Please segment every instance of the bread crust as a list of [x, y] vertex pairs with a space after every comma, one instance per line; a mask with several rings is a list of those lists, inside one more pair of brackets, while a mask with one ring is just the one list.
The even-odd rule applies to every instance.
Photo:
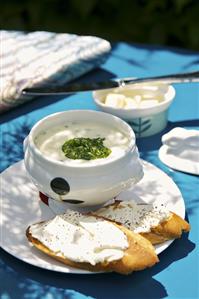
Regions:
[[154, 248], [150, 242], [146, 239], [140, 235], [134, 233], [122, 226], [117, 224], [114, 224], [121, 230], [124, 232], [128, 239], [129, 247], [124, 251], [124, 255], [122, 259], [110, 262], [98, 263], [94, 266], [88, 263], [80, 262], [75, 262], [63, 256], [58, 256], [51, 250], [43, 244], [37, 239], [33, 237], [30, 231], [30, 225], [26, 231], [26, 235], [29, 241], [38, 249], [44, 253], [65, 264], [71, 267], [78, 268], [90, 271], [99, 272], [97, 271], [109, 272], [113, 272], [111, 271], [117, 272], [123, 274], [128, 274], [134, 271], [142, 270], [143, 269], [152, 266], [159, 261]]
[[[189, 232], [190, 230], [190, 224], [185, 220], [176, 214], [172, 212], [170, 212], [170, 214], [169, 218], [161, 222], [158, 226], [154, 227], [151, 227], [151, 228], [150, 232], [148, 232], [138, 233], [141, 235], [151, 242], [154, 245], [156, 245], [164, 242], [168, 240], [180, 238], [183, 232]], [[119, 209], [123, 209], [120, 205], [121, 201], [118, 200], [111, 204], [106, 206], [107, 208], [112, 207], [113, 211]], [[96, 210], [93, 214], [93, 215], [97, 216], [97, 212]], [[108, 219], [110, 222], [110, 219], [103, 217], [104, 219]], [[122, 223], [117, 222], [117, 223], [122, 225]], [[116, 221], [113, 218], [112, 221]]]
[[[157, 226], [151, 228], [150, 232], [146, 232], [138, 234], [131, 231], [122, 224], [98, 215], [92, 212], [85, 215], [89, 216], [93, 216], [100, 219], [100, 218], [112, 223], [125, 233], [128, 239], [129, 247], [124, 251], [124, 255], [122, 259], [110, 262], [98, 263], [94, 266], [88, 263], [80, 262], [75, 262], [63, 256], [59, 256], [43, 244], [37, 239], [32, 236], [30, 230], [30, 225], [26, 231], [26, 235], [29, 241], [37, 248], [44, 253], [61, 262], [71, 267], [76, 268], [82, 269], [95, 272], [110, 272], [114, 271], [123, 274], [128, 274], [132, 272], [144, 269], [152, 266], [159, 261], [154, 249], [153, 245], [159, 244], [172, 239], [180, 238], [183, 232], [187, 232], [191, 229], [189, 223], [176, 214], [171, 211], [169, 218], [162, 222]], [[116, 201], [116, 202], [106, 207], [112, 207], [114, 211], [114, 209], [121, 209], [120, 201]]]
[[170, 212], [170, 217], [166, 220], [162, 222], [156, 227], [152, 227], [150, 232], [145, 233], [141, 233], [141, 235], [149, 240], [153, 245], [158, 244], [159, 244], [168, 240], [180, 238], [183, 232], [189, 232], [190, 230], [190, 224], [185, 220], [176, 214], [172, 212]]

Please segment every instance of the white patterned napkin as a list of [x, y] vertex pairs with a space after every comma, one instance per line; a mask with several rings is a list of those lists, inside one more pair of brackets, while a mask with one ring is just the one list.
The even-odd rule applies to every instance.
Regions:
[[0, 33], [0, 38], [1, 50], [0, 55], [1, 65], [0, 80], [1, 84], [0, 93], [0, 113], [31, 99], [31, 97], [26, 97], [21, 95], [22, 89], [36, 85], [53, 84], [60, 85], [80, 76], [103, 63], [111, 47], [109, 42], [100, 38], [92, 36], [80, 36], [72, 34], [59, 34], [48, 32], [39, 31], [37, 32], [27, 33], [16, 31], [6, 31], [2, 30]]

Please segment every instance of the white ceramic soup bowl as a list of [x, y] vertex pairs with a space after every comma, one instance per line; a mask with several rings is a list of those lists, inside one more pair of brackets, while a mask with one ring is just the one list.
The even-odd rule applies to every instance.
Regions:
[[[145, 84], [134, 84], [119, 88], [103, 90], [95, 91], [93, 93], [93, 97], [96, 104], [99, 109], [105, 112], [110, 113], [121, 118], [129, 123], [133, 129], [137, 137], [147, 137], [155, 134], [162, 131], [167, 125], [168, 119], [168, 111], [169, 107], [174, 99], [175, 95], [175, 90], [173, 86], [165, 84], [152, 83], [151, 86], [149, 83]], [[137, 105], [121, 106], [121, 100], [118, 106], [114, 103], [114, 97], [108, 106], [106, 103], [106, 98], [109, 94], [126, 96], [130, 99], [134, 99], [137, 95], [137, 97], [145, 98], [144, 105]]]
[[[79, 207], [99, 205], [102, 204], [118, 195], [122, 191], [140, 181], [143, 176], [142, 166], [140, 162], [137, 148], [135, 142], [135, 136], [133, 131], [129, 125], [119, 118], [106, 113], [88, 110], [72, 110], [49, 115], [34, 125], [24, 143], [24, 160], [26, 169], [32, 180], [37, 187], [39, 191], [51, 198], [59, 201], [63, 201], [70, 205], [81, 206]], [[64, 124], [66, 121], [70, 123], [76, 121], [80, 124], [86, 122], [95, 124], [96, 122], [100, 125], [110, 127], [123, 133], [128, 137], [128, 145], [126, 151], [117, 158], [107, 159], [106, 158], [93, 160], [95, 162], [89, 163], [76, 163], [64, 163], [61, 161], [57, 161], [43, 154], [36, 145], [35, 138], [45, 130], [51, 130], [55, 127]]]

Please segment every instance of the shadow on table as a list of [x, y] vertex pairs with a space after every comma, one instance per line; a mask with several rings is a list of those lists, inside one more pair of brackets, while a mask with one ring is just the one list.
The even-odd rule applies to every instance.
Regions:
[[1, 163], [0, 168], [0, 172], [16, 162], [21, 160], [24, 156], [23, 147], [23, 142], [24, 140], [28, 135], [33, 125], [33, 124], [29, 119], [28, 117], [25, 117], [23, 121], [24, 122], [18, 122], [14, 124], [10, 123], [7, 124], [5, 129], [3, 130], [2, 131], [1, 140], [1, 144], [2, 148], [0, 152], [0, 159]]
[[[145, 271], [136, 272], [128, 276], [124, 276], [117, 274], [81, 274], [65, 274], [57, 272], [53, 272], [32, 266], [18, 260], [8, 254], [2, 250], [0, 251], [3, 262], [4, 271], [4, 277], [0, 280], [8, 283], [1, 285], [1, 294], [5, 293], [9, 295], [9, 298], [24, 298], [31, 299], [50, 298], [48, 296], [53, 299], [66, 298], [71, 299], [80, 298], [84, 299], [89, 298], [117, 299], [150, 298], [163, 298], [167, 296], [167, 291], [163, 285], [155, 279], [154, 280], [153, 276], [167, 268], [171, 264], [187, 256], [195, 248], [195, 244], [188, 239], [188, 234], [184, 234], [181, 239], [175, 240], [170, 247], [159, 256], [160, 262], [152, 268], [144, 270]], [[8, 285], [10, 280], [12, 282], [12, 286]], [[11, 274], [13, 278], [9, 278]], [[169, 267], [166, 271], [169, 272]]]

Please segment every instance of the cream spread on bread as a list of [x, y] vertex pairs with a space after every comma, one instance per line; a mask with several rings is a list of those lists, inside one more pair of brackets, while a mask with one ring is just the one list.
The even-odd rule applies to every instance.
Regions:
[[89, 216], [83, 215], [76, 211], [69, 210], [64, 214], [60, 215], [50, 220], [36, 224], [30, 225], [30, 232], [33, 238], [35, 238], [52, 251], [58, 256], [63, 256], [75, 262], [87, 262], [93, 265], [102, 262], [109, 262], [121, 259], [124, 255], [124, 251], [129, 246], [127, 238], [123, 231], [121, 230], [115, 225], [105, 220], [96, 218], [95, 216]]
[[113, 204], [95, 211], [95, 214], [120, 223], [132, 231], [138, 233], [150, 232], [151, 228], [159, 225], [159, 224], [170, 217], [170, 213], [167, 209], [164, 204], [160, 203], [146, 204], [138, 204], [134, 202], [129, 202], [117, 202]]

